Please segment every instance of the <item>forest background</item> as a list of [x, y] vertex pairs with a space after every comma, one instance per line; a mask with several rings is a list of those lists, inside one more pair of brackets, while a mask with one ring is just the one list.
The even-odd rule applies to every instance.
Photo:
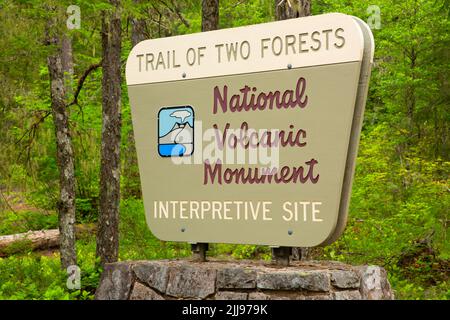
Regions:
[[[73, 151], [75, 217], [77, 225], [96, 226], [101, 212], [101, 190], [102, 128], [102, 109], [105, 72], [105, 19], [119, 18], [120, 43], [118, 62], [122, 76], [120, 82], [120, 156], [118, 164], [121, 168], [118, 229], [118, 260], [188, 257], [191, 253], [189, 244], [158, 241], [148, 229], [145, 221], [127, 91], [123, 75], [126, 59], [135, 41], [202, 31], [202, 10], [218, 3], [219, 18], [217, 28], [226, 28], [272, 21], [279, 17], [278, 0], [201, 0], [103, 1], [0, 0], [0, 236], [36, 230], [56, 229], [61, 223], [58, 218], [61, 193], [57, 151], [54, 92], [51, 85], [56, 73], [49, 61], [59, 49], [52, 30], [61, 30], [65, 38], [70, 40], [71, 64], [64, 76], [67, 86], [67, 120]], [[449, 0], [311, 0], [307, 9], [314, 15], [332, 12], [351, 14], [369, 22], [375, 38], [375, 56], [357, 161], [347, 228], [342, 237], [332, 245], [309, 250], [309, 259], [329, 259], [354, 264], [376, 264], [386, 268], [397, 299], [449, 299], [450, 244], [448, 240], [450, 219], [449, 156], [450, 91], [448, 78], [450, 67]], [[34, 250], [25, 240], [0, 251], [0, 299], [92, 299], [101, 273], [101, 259], [97, 257], [95, 232], [84, 232], [76, 240], [77, 265], [81, 268], [81, 288], [68, 289], [66, 270], [62, 269], [59, 249]], [[207, 255], [222, 258], [270, 260], [270, 249], [264, 246], [212, 244]], [[79, 26], [73, 18], [73, 5], [78, 7], [80, 14]], [[284, 0], [282, 6], [298, 0]]]

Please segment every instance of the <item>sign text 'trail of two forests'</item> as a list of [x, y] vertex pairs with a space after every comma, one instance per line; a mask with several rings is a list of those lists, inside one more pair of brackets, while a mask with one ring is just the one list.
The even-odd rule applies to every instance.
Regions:
[[211, 243], [216, 242], [258, 244], [276, 246], [313, 246], [329, 243], [337, 239], [345, 227], [355, 161], [373, 55], [373, 37], [367, 25], [357, 18], [342, 13], [317, 16], [223, 30], [144, 41], [133, 47], [127, 62], [126, 72], [147, 222], [152, 232], [162, 240]]

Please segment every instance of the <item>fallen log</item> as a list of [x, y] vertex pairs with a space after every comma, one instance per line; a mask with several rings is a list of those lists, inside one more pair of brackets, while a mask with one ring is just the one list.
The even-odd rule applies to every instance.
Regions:
[[[32, 250], [39, 250], [59, 247], [59, 236], [60, 234], [58, 229], [50, 229], [48, 230], [30, 231], [23, 233], [0, 236], [0, 257], [6, 256], [31, 249]], [[78, 225], [75, 227], [76, 233], [76, 238], [78, 239], [93, 233], [96, 229], [95, 225], [91, 224], [87, 225]]]

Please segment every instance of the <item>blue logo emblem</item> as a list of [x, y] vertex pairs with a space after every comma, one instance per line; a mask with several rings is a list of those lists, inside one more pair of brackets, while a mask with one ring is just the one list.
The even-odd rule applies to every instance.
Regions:
[[158, 118], [158, 152], [161, 157], [179, 157], [192, 155], [194, 148], [194, 112], [191, 106], [183, 106], [181, 107], [171, 107], [163, 108], [159, 111]]

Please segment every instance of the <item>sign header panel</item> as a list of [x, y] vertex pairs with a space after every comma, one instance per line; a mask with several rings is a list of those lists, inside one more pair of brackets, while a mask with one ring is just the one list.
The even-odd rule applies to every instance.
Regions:
[[289, 64], [293, 68], [322, 65], [355, 61], [361, 61], [364, 43], [362, 33], [356, 22], [352, 17], [337, 13], [301, 18], [221, 30], [142, 41], [132, 49], [127, 62], [126, 75], [128, 85], [173, 81], [177, 80], [190, 79], [267, 71], [284, 70]]

